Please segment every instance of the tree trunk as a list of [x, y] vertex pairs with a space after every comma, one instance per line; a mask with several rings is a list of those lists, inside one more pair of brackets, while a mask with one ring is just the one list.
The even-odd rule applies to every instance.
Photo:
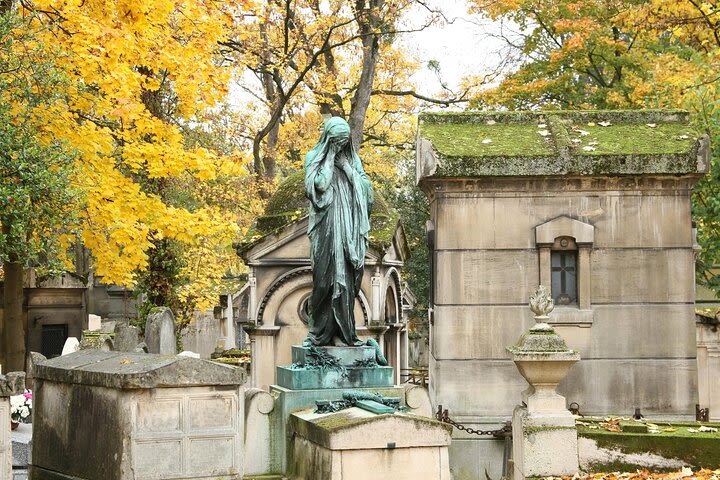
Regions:
[[10, 12], [12, 9], [14, 1], [12, 0], [0, 0], [0, 14], [4, 14]]
[[[2, 352], [2, 372], [17, 371], [23, 371], [25, 366], [26, 334], [27, 325], [23, 315], [24, 291], [23, 264], [19, 262], [17, 257], [11, 250], [8, 261], [3, 262], [4, 280], [3, 305], [3, 320], [2, 333], [0, 339], [0, 348]], [[10, 219], [3, 217], [3, 232], [7, 238], [11, 238]]]
[[351, 128], [353, 145], [358, 150], [363, 140], [363, 131], [366, 114], [370, 102], [379, 54], [379, 45], [380, 35], [377, 29], [380, 10], [384, 4], [384, 0], [370, 0], [367, 9], [363, 0], [357, 0], [356, 9], [360, 31], [362, 35], [363, 49], [362, 69], [357, 89], [351, 103], [351, 110], [348, 121]]

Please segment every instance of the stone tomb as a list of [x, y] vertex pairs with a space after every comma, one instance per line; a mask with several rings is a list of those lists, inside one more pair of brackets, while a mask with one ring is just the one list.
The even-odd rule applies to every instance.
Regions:
[[[507, 419], [526, 384], [503, 350], [532, 325], [526, 301], [539, 283], [551, 287], [556, 306], [551, 324], [583, 358], [558, 389], [568, 402], [578, 402], [582, 413], [631, 415], [637, 407], [647, 416], [693, 419], [698, 399], [694, 310], [695, 283], [690, 199], [694, 185], [708, 169], [709, 139], [691, 128], [686, 111], [556, 111], [552, 112], [499, 112], [428, 113], [420, 116], [417, 143], [417, 181], [429, 200], [433, 268], [431, 317], [430, 392], [433, 403], [448, 408], [450, 418], [476, 428], [495, 429]], [[474, 438], [456, 431], [449, 455], [456, 480], [481, 478], [486, 467], [491, 478], [499, 477], [503, 447], [500, 441]]]
[[452, 427], [429, 418], [401, 413], [377, 415], [357, 406], [334, 413], [318, 414], [311, 409], [291, 414], [291, 425], [295, 435], [293, 446], [293, 478], [305, 480], [364, 480], [371, 478], [378, 480], [450, 480], [447, 448], [450, 443]]
[[34, 435], [30, 478], [34, 480], [89, 480], [218, 479], [240, 479], [243, 475], [243, 420], [245, 372], [241, 369], [195, 358], [119, 352], [104, 352], [88, 350], [38, 363], [34, 368], [35, 380], [33, 424]]

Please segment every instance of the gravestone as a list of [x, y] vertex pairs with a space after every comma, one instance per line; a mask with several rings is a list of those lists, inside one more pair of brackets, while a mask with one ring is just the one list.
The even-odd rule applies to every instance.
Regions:
[[139, 339], [140, 332], [138, 327], [119, 322], [115, 327], [114, 347], [114, 351], [135, 352], [140, 342]]
[[145, 330], [145, 341], [149, 353], [168, 355], [173, 355], [177, 353], [176, 346], [176, 338], [174, 317], [171, 310], [166, 307], [160, 307], [155, 309], [148, 315]]
[[76, 337], [68, 337], [63, 347], [61, 355], [66, 355], [70, 353], [74, 353], [80, 349], [80, 343]]

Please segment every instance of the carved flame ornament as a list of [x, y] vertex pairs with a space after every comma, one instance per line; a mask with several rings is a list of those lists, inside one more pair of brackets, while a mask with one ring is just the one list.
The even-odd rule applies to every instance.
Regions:
[[554, 308], [554, 302], [550, 293], [547, 287], [540, 285], [535, 292], [531, 295], [529, 303], [530, 309], [534, 313], [536, 322], [543, 323], [548, 319], [550, 314]]

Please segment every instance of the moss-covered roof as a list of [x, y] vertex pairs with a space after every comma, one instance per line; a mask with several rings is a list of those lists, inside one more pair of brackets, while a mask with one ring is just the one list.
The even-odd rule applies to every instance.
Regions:
[[[309, 202], [304, 193], [304, 172], [297, 172], [288, 176], [279, 186], [277, 190], [269, 200], [263, 215], [257, 218], [242, 240], [237, 246], [238, 253], [242, 256], [253, 247], [272, 234], [276, 234], [292, 223], [305, 219], [308, 215]], [[369, 240], [370, 246], [382, 251], [390, 246], [399, 221], [399, 216], [395, 210], [389, 206], [382, 195], [376, 188], [373, 208], [370, 215], [371, 225]]]
[[421, 115], [419, 121], [419, 159], [423, 177], [521, 176], [529, 175], [567, 175], [688, 174], [706, 171], [708, 157], [707, 138], [690, 126], [688, 112], [676, 110], [637, 110], [633, 111], [571, 111], [427, 113]]

